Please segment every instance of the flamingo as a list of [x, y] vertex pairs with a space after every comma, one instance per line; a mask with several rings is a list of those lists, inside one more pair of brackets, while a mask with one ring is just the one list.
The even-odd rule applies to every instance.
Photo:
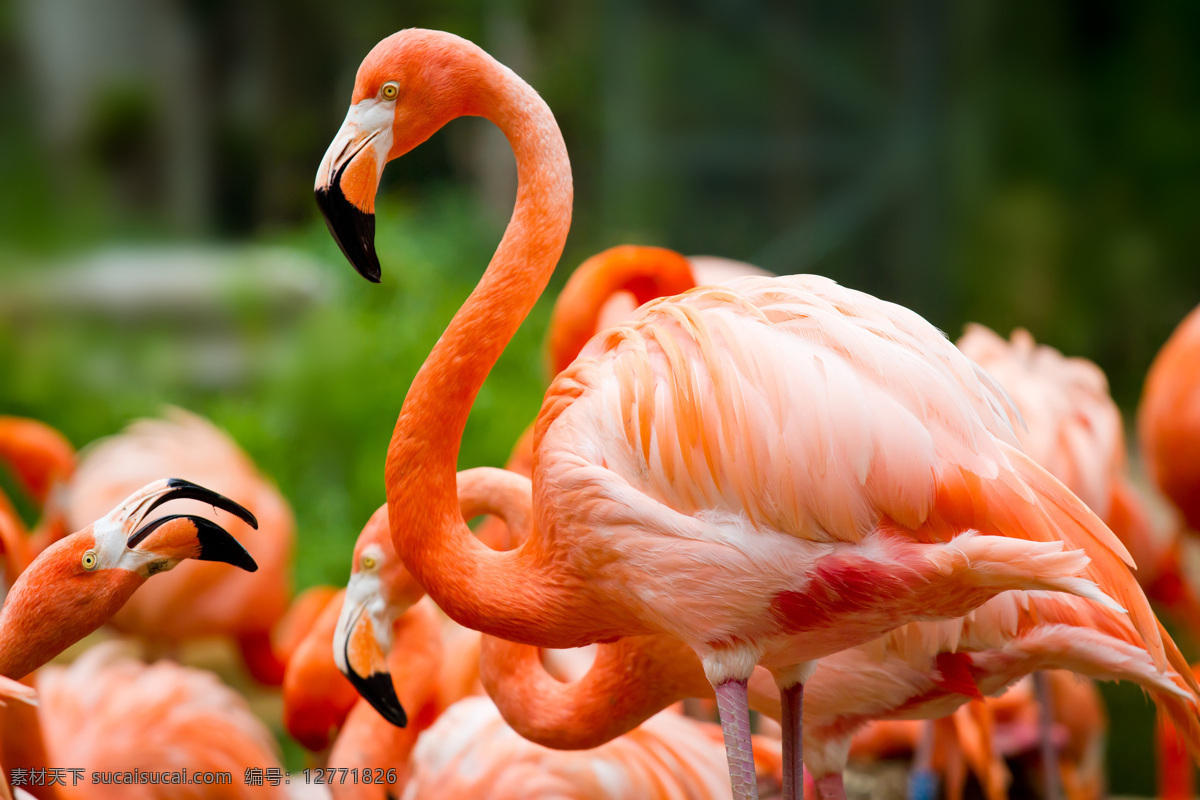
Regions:
[[755, 796], [746, 685], [757, 663], [769, 668], [784, 693], [785, 795], [798, 792], [802, 682], [816, 660], [914, 620], [958, 617], [1008, 588], [1064, 590], [1127, 608], [1160, 668], [1167, 665], [1161, 637], [1147, 602], [1130, 577], [1126, 549], [1083, 504], [1018, 449], [1006, 402], [987, 377], [918, 314], [817, 277], [749, 278], [650, 304], [629, 324], [595, 339], [551, 385], [536, 423], [533, 532], [516, 550], [494, 552], [476, 540], [459, 515], [454, 471], [463, 429], [478, 388], [550, 278], [569, 229], [572, 189], [566, 149], [550, 110], [532, 88], [473, 44], [447, 33], [407, 29], [378, 43], [359, 68], [350, 110], [317, 171], [316, 198], [342, 251], [364, 277], [377, 282], [382, 274], [373, 246], [374, 197], [383, 167], [460, 115], [484, 116], [499, 126], [515, 149], [519, 186], [512, 219], [491, 264], [414, 379], [393, 433], [386, 470], [389, 517], [395, 546], [411, 572], [452, 619], [485, 633], [550, 648], [567, 648], [635, 635], [663, 632], [683, 640], [700, 656], [719, 703], [735, 798]]
[[105, 624], [152, 575], [170, 570], [186, 559], [223, 562], [253, 573], [258, 568], [253, 559], [233, 536], [210, 519], [190, 514], [175, 514], [147, 521], [148, 514], [163, 503], [174, 500], [194, 500], [227, 512], [254, 528], [257, 524], [254, 515], [242, 506], [213, 491], [182, 479], [160, 479], [138, 490], [93, 523], [45, 548], [22, 573], [10, 590], [0, 611], [0, 675], [18, 679], [27, 675], [67, 647]]
[[164, 661], [146, 664], [121, 654], [118, 642], [107, 642], [88, 649], [68, 667], [45, 667], [37, 674], [38, 719], [45, 748], [45, 760], [29, 768], [58, 766], [84, 769], [84, 774], [130, 771], [196, 773], [203, 771], [232, 773], [233, 783], [221, 785], [179, 784], [102, 784], [85, 777], [79, 784], [55, 787], [61, 800], [99, 800], [107, 798], [135, 798], [139, 800], [287, 798], [286, 786], [250, 786], [242, 779], [247, 766], [282, 769], [276, 743], [265, 725], [251, 712], [244, 698], [220, 682], [213, 673]]
[[113, 626], [169, 650], [187, 640], [209, 636], [226, 636], [236, 639], [247, 667], [256, 680], [275, 686], [283, 681], [283, 664], [271, 646], [271, 631], [288, 609], [294, 528], [291, 512], [282, 496], [260, 473], [236, 444], [207, 420], [174, 407], [162, 418], [136, 421], [119, 434], [90, 444], [65, 492], [66, 517], [74, 528], [97, 516], [120, 498], [156, 475], [177, 474], [211, 487], [256, 510], [261, 526], [257, 536], [249, 537], [236, 521], [234, 530], [260, 565], [260, 574], [252, 577], [203, 564], [183, 565], [178, 574], [140, 591], [112, 621]]

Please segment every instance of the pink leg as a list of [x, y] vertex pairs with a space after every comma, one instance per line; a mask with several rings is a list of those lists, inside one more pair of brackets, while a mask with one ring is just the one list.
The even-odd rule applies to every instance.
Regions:
[[792, 686], [781, 690], [781, 699], [782, 713], [781, 717], [783, 758], [783, 800], [803, 800], [803, 755], [802, 716], [803, 684], [797, 683]]
[[841, 772], [820, 777], [815, 781], [818, 797], [822, 800], [846, 800], [846, 795]]
[[728, 757], [733, 800], [758, 800], [757, 781], [752, 748], [747, 687], [747, 680], [729, 680], [715, 687], [717, 705]]
[[1046, 800], [1060, 800], [1061, 796], [1057, 750], [1053, 738], [1053, 711], [1049, 681], [1045, 672], [1034, 672], [1033, 679], [1036, 697], [1040, 706], [1039, 725], [1041, 755], [1044, 774], [1044, 788]]

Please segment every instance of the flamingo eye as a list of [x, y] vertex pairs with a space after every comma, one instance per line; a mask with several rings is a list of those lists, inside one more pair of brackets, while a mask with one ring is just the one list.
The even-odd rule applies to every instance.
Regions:
[[373, 570], [377, 565], [377, 561], [375, 557], [368, 555], [364, 555], [361, 560], [361, 566], [363, 570]]
[[390, 82], [383, 84], [380, 90], [381, 97], [386, 100], [395, 100], [399, 93], [399, 85], [395, 82]]
[[95, 570], [98, 565], [98, 558], [95, 552], [90, 550], [83, 554], [81, 561], [83, 568], [88, 571]]

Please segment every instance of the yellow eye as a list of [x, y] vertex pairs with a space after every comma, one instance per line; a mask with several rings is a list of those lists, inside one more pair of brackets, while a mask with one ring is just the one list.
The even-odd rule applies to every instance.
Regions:
[[98, 557], [94, 551], [89, 550], [83, 554], [81, 562], [84, 569], [90, 571], [94, 570], [98, 565]]
[[380, 90], [381, 97], [386, 100], [393, 100], [399, 95], [399, 87], [397, 83], [393, 82], [384, 83]]
[[375, 568], [377, 564], [376, 560], [373, 556], [367, 555], [362, 557], [361, 564], [362, 569], [366, 570], [370, 570]]

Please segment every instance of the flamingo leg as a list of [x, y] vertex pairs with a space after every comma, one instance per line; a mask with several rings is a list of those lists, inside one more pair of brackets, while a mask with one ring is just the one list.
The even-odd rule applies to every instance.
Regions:
[[1045, 672], [1039, 671], [1034, 673], [1033, 678], [1036, 697], [1040, 706], [1039, 723], [1040, 746], [1044, 775], [1044, 792], [1047, 800], [1061, 800], [1061, 791], [1059, 774], [1058, 757], [1052, 734], [1053, 722], [1053, 711], [1049, 681]]
[[815, 781], [816, 791], [819, 800], [846, 800], [846, 796], [843, 779], [843, 774], [838, 772], [820, 777]]
[[783, 771], [783, 800], [803, 800], [803, 716], [802, 712], [803, 700], [803, 684], [798, 682], [781, 690], [781, 712]]
[[[752, 748], [747, 680], [727, 680], [714, 688], [728, 759], [733, 800], [758, 800], [757, 780]], [[787, 780], [787, 767], [785, 762], [785, 783]], [[785, 741], [787, 736], [785, 728]]]
[[921, 734], [914, 753], [913, 763], [908, 782], [907, 791], [909, 800], [935, 800], [938, 794], [938, 777], [932, 766], [935, 740], [935, 731], [934, 720], [924, 720], [921, 727]]

